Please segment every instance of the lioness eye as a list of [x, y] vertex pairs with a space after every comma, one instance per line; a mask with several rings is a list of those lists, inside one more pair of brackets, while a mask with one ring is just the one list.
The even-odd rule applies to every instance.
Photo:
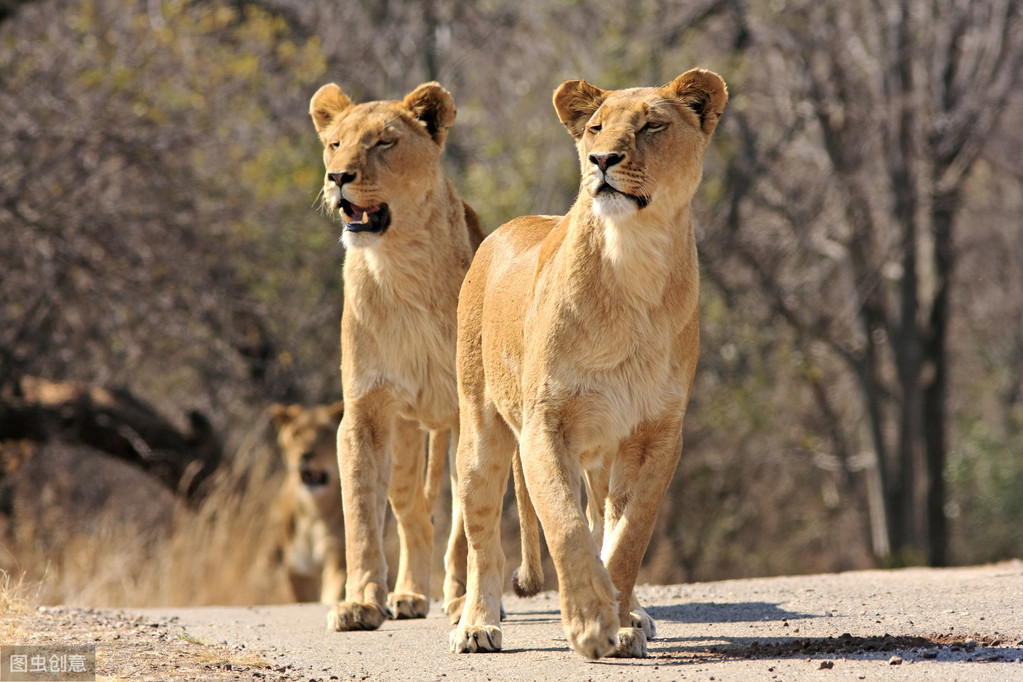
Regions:
[[587, 130], [592, 134], [594, 134], [599, 133], [602, 129], [602, 125], [600, 124], [595, 124], [590, 126], [589, 126]]
[[375, 145], [375, 147], [382, 150], [390, 148], [394, 146], [397, 140], [379, 140]]
[[666, 124], [657, 122], [648, 122], [641, 128], [641, 132], [646, 132], [653, 133], [658, 132], [666, 128]]
[[335, 150], [339, 148], [340, 144], [339, 141], [334, 141], [329, 144], [330, 148]]

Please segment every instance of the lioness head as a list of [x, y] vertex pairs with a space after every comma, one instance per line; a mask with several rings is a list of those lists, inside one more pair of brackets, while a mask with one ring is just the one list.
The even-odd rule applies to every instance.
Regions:
[[346, 246], [371, 246], [389, 228], [396, 217], [413, 217], [424, 204], [441, 171], [439, 157], [448, 129], [455, 119], [455, 107], [450, 93], [435, 82], [421, 84], [401, 101], [375, 101], [357, 105], [334, 83], [324, 85], [313, 96], [310, 103], [310, 114], [324, 146], [324, 203], [332, 211], [339, 210], [345, 225], [343, 240]]
[[278, 443], [286, 464], [288, 476], [315, 496], [336, 493], [340, 490], [336, 443], [337, 431], [343, 411], [343, 404], [339, 402], [330, 405], [320, 405], [313, 407], [304, 407], [300, 405], [272, 405], [270, 412], [278, 432]]
[[554, 105], [562, 122], [577, 141], [582, 171], [582, 189], [592, 198], [594, 214], [609, 219], [622, 219], [644, 211], [656, 212], [660, 205], [675, 206], [688, 205], [700, 180], [701, 166], [691, 161], [700, 159], [727, 101], [726, 86], [718, 74], [694, 68], [663, 87], [620, 90], [603, 90], [581, 80], [566, 81], [555, 92]]

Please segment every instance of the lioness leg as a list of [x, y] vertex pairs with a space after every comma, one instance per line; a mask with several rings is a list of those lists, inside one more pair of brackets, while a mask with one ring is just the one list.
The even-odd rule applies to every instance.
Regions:
[[[587, 496], [586, 514], [594, 540], [601, 548], [601, 560], [605, 561], [610, 550], [610, 543], [604, 543], [605, 531], [605, 505], [607, 501], [609, 488], [611, 459], [604, 460], [597, 466], [587, 470], [584, 475], [584, 479]], [[630, 610], [632, 617], [632, 626], [643, 630], [647, 638], [652, 640], [656, 635], [656, 626], [652, 619], [640, 605], [637, 598], [633, 595]], [[610, 530], [607, 537], [611, 537]]]
[[454, 626], [459, 620], [463, 609], [467, 577], [467, 558], [468, 546], [464, 526], [459, 490], [456, 455], [458, 444], [450, 450], [449, 465], [451, 493], [452, 498], [451, 529], [445, 555], [444, 610]]
[[332, 604], [343, 598], [345, 580], [344, 557], [344, 547], [332, 547], [325, 553], [319, 599], [321, 603]]
[[602, 556], [619, 595], [618, 612], [619, 625], [618, 642], [614, 655], [622, 657], [646, 657], [646, 643], [656, 632], [654, 622], [639, 604], [634, 595], [635, 580], [652, 533], [657, 512], [675, 470], [681, 450], [681, 418], [673, 417], [637, 430], [637, 436], [621, 447], [611, 469], [610, 487], [606, 507], [604, 546]]
[[598, 547], [602, 547], [603, 543], [605, 519], [605, 511], [604, 507], [608, 494], [610, 474], [610, 458], [605, 458], [598, 465], [586, 470], [583, 477], [584, 484], [587, 496], [586, 515], [593, 538]]
[[[458, 625], [450, 634], [450, 646], [453, 653], [496, 651], [502, 648], [501, 617], [501, 597], [505, 560], [500, 537], [500, 523], [503, 499], [516, 446], [513, 434], [498, 415], [492, 414], [478, 421], [464, 412], [461, 416], [463, 425], [457, 458], [460, 495], [468, 543], [467, 580], [465, 603]], [[465, 428], [476, 420], [477, 425]]]
[[348, 401], [338, 432], [338, 454], [345, 528], [346, 562], [347, 576], [345, 601], [336, 604], [327, 615], [328, 628], [335, 630], [359, 630], [376, 629], [391, 615], [386, 603], [386, 585], [387, 567], [383, 549], [383, 530], [391, 465], [390, 457], [393, 416], [386, 396], [381, 391], [356, 401]]
[[539, 520], [527, 489], [520, 456], [517, 451], [513, 461], [513, 474], [520, 528], [521, 565], [513, 571], [512, 582], [515, 593], [522, 598], [535, 595], [543, 588], [544, 578], [540, 552]]
[[425, 492], [427, 505], [431, 515], [440, 490], [441, 481], [448, 450], [448, 429], [438, 429], [429, 431], [427, 466], [425, 482]]
[[388, 605], [396, 618], [421, 618], [426, 616], [429, 606], [428, 596], [434, 533], [424, 489], [423, 473], [425, 464], [424, 435], [417, 423], [398, 418], [395, 422], [392, 453], [392, 470], [388, 496], [397, 521], [400, 551], [399, 562], [394, 591], [388, 598]]
[[578, 463], [565, 444], [563, 431], [549, 428], [546, 415], [540, 413], [526, 423], [521, 435], [521, 453], [525, 477], [548, 542], [558, 575], [563, 628], [570, 644], [581, 656], [596, 659], [616, 649], [618, 624], [615, 588], [608, 573], [598, 555], [598, 550], [578, 499], [580, 472]]

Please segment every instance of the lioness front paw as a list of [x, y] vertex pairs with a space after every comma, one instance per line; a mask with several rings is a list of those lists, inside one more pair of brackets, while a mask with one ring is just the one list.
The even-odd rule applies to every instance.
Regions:
[[331, 608], [327, 616], [327, 626], [330, 631], [371, 630], [377, 629], [387, 619], [391, 617], [391, 613], [387, 609], [371, 603], [341, 602]]
[[596, 659], [609, 654], [617, 648], [619, 623], [617, 611], [617, 596], [609, 577], [606, 572], [596, 574], [590, 589], [576, 587], [570, 591], [566, 588], [562, 587], [561, 600], [563, 628], [569, 643], [576, 652], [589, 659]]
[[453, 630], [450, 635], [450, 649], [452, 653], [475, 653], [500, 651], [502, 644], [502, 633], [499, 627], [483, 625], [484, 626], [475, 626], [459, 627]]
[[615, 657], [628, 658], [642, 658], [647, 656], [647, 638], [643, 629], [634, 627], [630, 628], [619, 628], [617, 635], [617, 645], [614, 651], [611, 655]]
[[631, 624], [633, 628], [642, 629], [648, 641], [657, 637], [656, 623], [643, 608], [639, 607], [630, 612], [631, 620]]
[[390, 593], [387, 599], [388, 606], [396, 619], [404, 619], [425, 618], [429, 608], [429, 601], [424, 595], [412, 594]]
[[584, 657], [595, 660], [610, 654], [617, 649], [619, 644], [617, 636], [618, 624], [617, 618], [612, 615], [595, 620], [583, 621], [564, 625], [566, 636], [570, 644], [575, 651]]

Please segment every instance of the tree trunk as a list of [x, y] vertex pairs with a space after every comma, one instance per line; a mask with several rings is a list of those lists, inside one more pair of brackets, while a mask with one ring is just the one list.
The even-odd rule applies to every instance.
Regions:
[[928, 564], [941, 567], [947, 563], [947, 524], [945, 514], [945, 488], [944, 473], [947, 457], [947, 428], [948, 352], [947, 345], [950, 311], [950, 291], [954, 268], [953, 226], [960, 199], [958, 189], [936, 195], [932, 209], [936, 287], [929, 322], [929, 335], [925, 349], [925, 362], [931, 375], [925, 389], [924, 424], [927, 484], [926, 514], [928, 529]]

